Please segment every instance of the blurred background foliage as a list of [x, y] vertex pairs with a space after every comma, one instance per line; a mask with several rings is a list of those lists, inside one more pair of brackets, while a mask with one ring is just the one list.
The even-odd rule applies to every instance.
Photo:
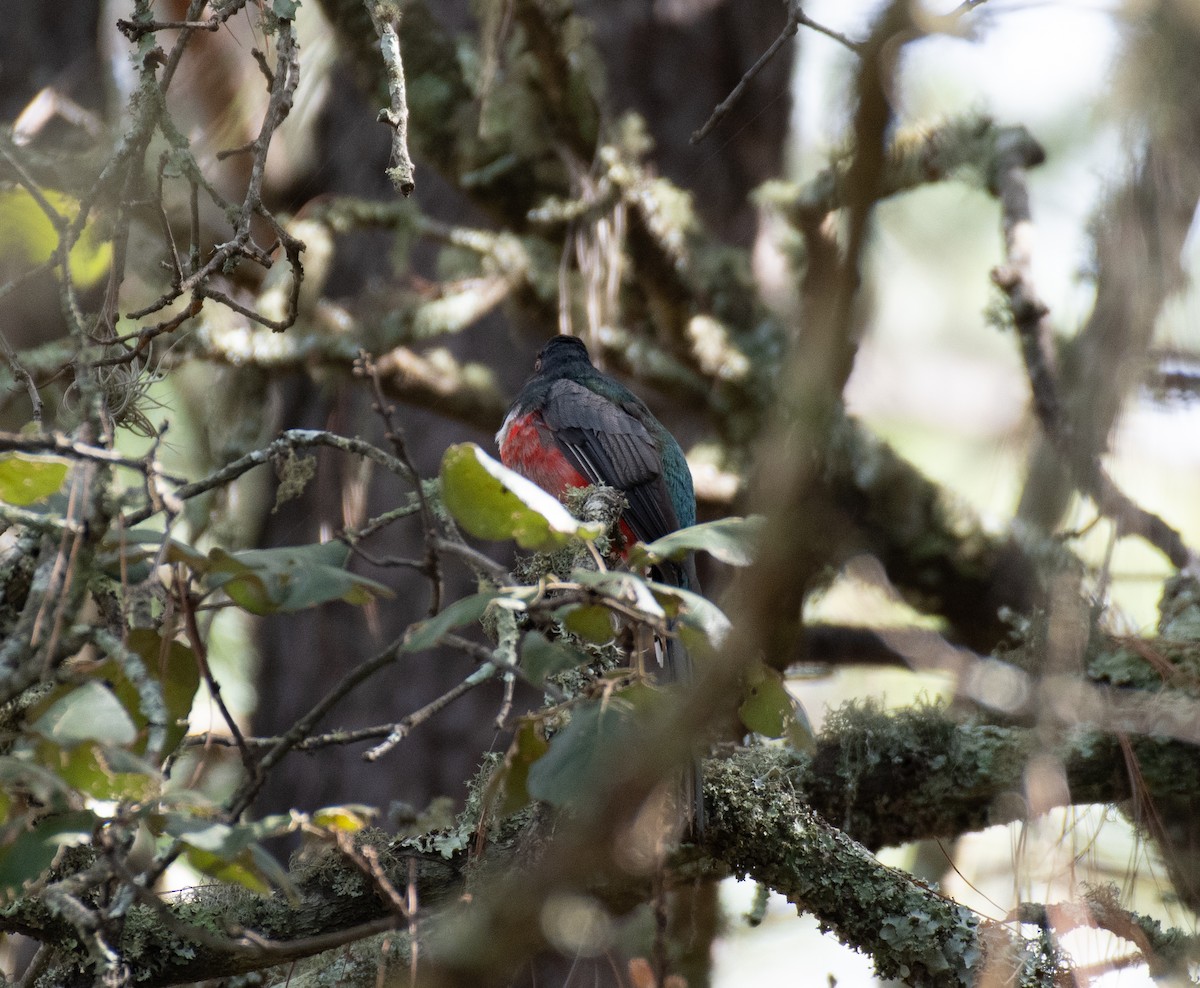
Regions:
[[[390, 133], [373, 118], [381, 101], [376, 40], [363, 6], [329, 0], [294, 8], [301, 71], [290, 108], [260, 161], [262, 202], [304, 244], [305, 279], [293, 304], [283, 255], [269, 271], [227, 265], [220, 291], [268, 320], [297, 319], [281, 334], [212, 299], [185, 319], [186, 298], [137, 318], [169, 285], [163, 230], [175, 230], [177, 255], [224, 242], [256, 157], [220, 152], [252, 143], [270, 104], [252, 48], [273, 50], [253, 9], [193, 34], [170, 91], [169, 115], [190, 153], [156, 135], [137, 203], [98, 200], [68, 260], [79, 311], [109, 313], [103, 342], [181, 317], [135, 360], [102, 374], [119, 453], [136, 460], [154, 447], [164, 472], [196, 479], [271, 441], [282, 428], [321, 428], [382, 443], [384, 428], [351, 366], [360, 346], [375, 354], [417, 472], [431, 478], [450, 443], [473, 440], [484, 448], [544, 338], [565, 326], [585, 336], [611, 370], [628, 375], [690, 452], [705, 519], [755, 507], [752, 462], [777, 390], [789, 400], [786, 355], [805, 332], [797, 285], [814, 249], [788, 215], [786, 190], [754, 192], [770, 179], [807, 191], [852, 142], [861, 53], [807, 28], [756, 78], [729, 117], [700, 145], [686, 142], [783, 27], [780, 8], [698, 0], [627, 3], [547, 3], [406, 4], [402, 23], [417, 172], [415, 204], [400, 200], [386, 182]], [[1175, 569], [1162, 553], [1098, 516], [1093, 500], [1075, 493], [1048, 532], [1013, 525], [1040, 435], [1008, 303], [988, 274], [1006, 260], [997, 199], [978, 176], [920, 186], [879, 202], [862, 260], [845, 409], [960, 503], [962, 523], [1003, 541], [1015, 532], [1035, 554], [1061, 542], [1085, 561], [1077, 583], [1111, 635], [1153, 635], [1164, 581]], [[892, 139], [914, 143], [965, 117], [1029, 129], [1047, 156], [1028, 176], [1036, 238], [1031, 273], [1064, 353], [1094, 312], [1101, 261], [1095, 232], [1112, 219], [1116, 191], [1135, 179], [1161, 126], [1194, 152], [1200, 135], [1169, 115], [1189, 79], [1153, 76], [1200, 35], [1200, 16], [1190, 3], [918, 4], [888, 82]], [[47, 214], [12, 173], [20, 162], [67, 226], [119, 135], [131, 126], [147, 45], [117, 33], [124, 5], [71, 0], [56, 16], [22, 4], [0, 49], [0, 104], [8, 171], [0, 164], [0, 281], [22, 280], [0, 299], [0, 332], [42, 389], [47, 424], [68, 430], [87, 418], [63, 371], [80, 351], [80, 333], [47, 260], [61, 240]], [[1113, 808], [1077, 805], [951, 841], [907, 845], [882, 854], [996, 921], [1021, 902], [1069, 899], [1086, 882], [1119, 884], [1124, 906], [1196, 933], [1153, 845]], [[394, 533], [353, 570], [388, 587], [395, 597], [258, 619], [226, 609], [205, 629], [209, 666], [243, 729], [267, 737], [283, 733], [344, 673], [424, 614], [428, 593], [421, 573], [377, 564], [384, 555], [419, 556], [421, 532]], [[964, 704], [959, 673], [945, 657], [962, 638], [953, 616], [910, 606], [916, 591], [893, 578], [867, 539], [861, 553], [825, 552], [803, 610], [809, 625], [919, 633], [900, 648], [909, 667], [809, 654], [788, 680], [819, 731], [826, 711], [851, 698], [880, 697], [889, 709], [933, 697]], [[1200, 411], [1195, 396], [1197, 238], [1188, 232], [1178, 262], [1184, 278], [1162, 303], [1102, 461], [1122, 490], [1200, 545]], [[280, 762], [254, 805], [259, 815], [369, 802], [396, 828], [442, 796], [461, 803], [483, 752], [508, 745], [494, 723], [497, 698], [475, 692], [420, 728], [392, 758], [368, 764], [349, 746]], [[316, 543], [397, 505], [406, 494], [396, 480], [325, 449], [317, 455], [316, 482], [286, 502], [263, 469], [186, 502], [172, 535], [202, 552]], [[777, 896], [752, 927], [736, 917], [764, 906], [729, 881], [711, 984], [794, 984], [797, 961], [844, 984], [871, 983], [870, 967], [792, 917]], [[475, 664], [443, 649], [407, 659], [319, 726], [357, 728], [396, 720], [460, 683]], [[234, 749], [183, 754], [173, 776], [220, 804], [242, 782]], [[807, 16], [854, 39], [866, 38], [886, 4], [811, 2]], [[1098, 932], [1071, 953], [1115, 983], [1146, 981], [1144, 965], [1123, 971], [1116, 939]], [[33, 409], [10, 364], [3, 427], [26, 427]], [[188, 719], [191, 733], [226, 730], [203, 688]], [[475, 589], [465, 572], [446, 582], [450, 602]], [[712, 567], [704, 586], [718, 600], [731, 577]], [[211, 192], [189, 202], [189, 177], [198, 166]], [[155, 18], [184, 19], [185, 4], [155, 4]], [[275, 237], [267, 219], [248, 215], [260, 244]], [[117, 245], [123, 279], [104, 284]], [[571, 961], [542, 975], [569, 984]], [[180, 869], [167, 884], [197, 881]]]

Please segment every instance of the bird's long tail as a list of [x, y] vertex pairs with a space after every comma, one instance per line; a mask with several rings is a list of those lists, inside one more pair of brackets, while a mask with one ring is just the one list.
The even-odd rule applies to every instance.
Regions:
[[[706, 824], [706, 813], [703, 794], [703, 776], [701, 759], [693, 754], [689, 765], [685, 770], [681, 781], [680, 804], [686, 816], [686, 823], [694, 837], [702, 837]], [[664, 660], [664, 676], [668, 681], [677, 682], [686, 688], [691, 686], [694, 678], [693, 665], [689, 654], [681, 642], [673, 638], [667, 641]]]

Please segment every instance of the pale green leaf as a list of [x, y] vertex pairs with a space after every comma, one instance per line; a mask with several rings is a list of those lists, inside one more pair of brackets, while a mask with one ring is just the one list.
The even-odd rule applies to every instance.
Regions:
[[540, 633], [530, 631], [524, 637], [521, 644], [521, 666], [532, 683], [541, 685], [548, 677], [586, 663], [588, 659], [585, 653], [560, 641], [550, 641]]
[[337, 600], [361, 606], [377, 596], [391, 596], [391, 591], [384, 585], [344, 569], [350, 549], [340, 542], [330, 541], [325, 543], [229, 553], [222, 548], [214, 548], [207, 557], [207, 580], [210, 587], [222, 589], [239, 607], [256, 614], [289, 613]]
[[732, 626], [730, 620], [719, 607], [700, 594], [675, 586], [652, 581], [648, 584], [668, 612], [678, 610], [679, 620], [701, 631], [714, 647], [719, 646], [728, 634]]
[[563, 547], [571, 538], [592, 539], [601, 534], [601, 526], [577, 521], [559, 501], [530, 481], [499, 463], [472, 442], [451, 446], [443, 456], [440, 472], [443, 500], [447, 509], [465, 531], [477, 538], [493, 541], [515, 540], [522, 548], [537, 551], [548, 551]]
[[568, 631], [594, 644], [603, 644], [613, 639], [614, 631], [612, 613], [606, 608], [599, 605], [568, 605], [557, 610], [554, 615]]
[[61, 746], [67, 747], [93, 740], [117, 745], [130, 744], [136, 738], [136, 728], [128, 713], [119, 700], [101, 683], [92, 681], [84, 684], [56, 700], [31, 726], [32, 731]]
[[570, 576], [571, 580], [585, 586], [601, 590], [611, 597], [632, 604], [645, 613], [653, 617], [661, 618], [666, 616], [662, 606], [653, 593], [648, 582], [639, 575], [625, 570], [603, 571], [575, 569]]
[[782, 674], [773, 668], [759, 662], [748, 674], [744, 690], [744, 698], [738, 709], [739, 718], [749, 731], [771, 738], [785, 738], [795, 747], [806, 750], [814, 745], [812, 731], [802, 707], [787, 689]]
[[480, 620], [490, 603], [500, 595], [492, 590], [475, 594], [455, 602], [433, 617], [417, 623], [410, 627], [401, 650], [409, 652], [416, 652], [435, 647], [446, 633], [453, 629], [471, 624]]
[[505, 759], [503, 774], [504, 797], [500, 807], [500, 815], [508, 815], [517, 811], [529, 802], [528, 778], [531, 767], [548, 752], [549, 746], [537, 721], [533, 718], [523, 719], [519, 726]]
[[69, 467], [64, 463], [53, 459], [27, 457], [16, 454], [0, 455], [0, 500], [16, 506], [27, 506], [44, 500], [61, 489]]
[[12, 843], [0, 850], [0, 895], [17, 894], [26, 882], [37, 879], [53, 862], [61, 848], [84, 844], [90, 841], [99, 821], [91, 811], [73, 811], [73, 812], [44, 816], [29, 829], [20, 833]]
[[641, 568], [666, 560], [680, 561], [691, 551], [704, 551], [725, 564], [744, 567], [751, 563], [763, 535], [765, 520], [764, 516], [751, 516], [746, 518], [730, 517], [689, 527], [669, 534], [649, 544], [635, 546], [630, 554], [630, 567]]

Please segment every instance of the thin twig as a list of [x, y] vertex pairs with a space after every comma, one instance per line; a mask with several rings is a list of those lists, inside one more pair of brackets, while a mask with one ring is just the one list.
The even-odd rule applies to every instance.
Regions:
[[460, 698], [494, 677], [497, 669], [489, 663], [435, 699], [395, 724], [385, 739], [380, 743], [363, 754], [364, 760], [374, 762], [389, 752], [415, 728], [422, 724]]
[[183, 614], [186, 633], [202, 677], [237, 747], [244, 767], [251, 778], [259, 777], [262, 772], [259, 762], [247, 746], [239, 726], [224, 702], [219, 684], [213, 675], [207, 657], [207, 650], [196, 620], [195, 602], [188, 591], [186, 579], [181, 576], [176, 579], [176, 597], [178, 605]]
[[0, 349], [17, 382], [24, 385], [31, 402], [32, 410], [32, 420], [40, 430], [42, 422], [42, 414], [43, 406], [37, 386], [30, 373], [21, 363], [18, 356], [9, 343], [5, 334], [0, 331]]
[[504, 694], [501, 707], [495, 719], [496, 730], [503, 730], [507, 723], [514, 704], [515, 694], [515, 686], [517, 677], [511, 672], [505, 672], [504, 677]]
[[788, 19], [782, 31], [763, 54], [744, 74], [724, 101], [717, 105], [704, 125], [692, 134], [689, 143], [694, 145], [703, 140], [730, 111], [743, 94], [748, 85], [775, 56], [788, 40], [795, 36], [802, 25], [835, 40], [857, 54], [861, 51], [862, 45], [808, 17], [803, 11], [799, 0], [790, 0], [788, 7]]
[[[306, 737], [292, 745], [292, 751], [311, 752], [330, 747], [343, 746], [386, 737], [395, 727], [394, 723], [388, 723], [350, 730], [342, 729]], [[228, 736], [206, 732], [202, 734], [188, 735], [180, 743], [185, 747], [236, 747], [234, 740]], [[256, 750], [273, 748], [284, 740], [283, 736], [267, 736], [263, 737], [244, 737], [246, 747]]]
[[369, 844], [356, 845], [351, 835], [340, 829], [325, 830], [311, 828], [317, 835], [331, 837], [339, 852], [371, 881], [380, 897], [392, 912], [410, 920], [407, 897], [400, 894], [386, 874], [380, 862], [377, 850]]
[[[145, 460], [125, 456], [116, 451], [88, 444], [58, 432], [27, 435], [5, 432], [0, 432], [0, 452], [50, 453], [58, 456], [92, 461], [129, 468], [145, 473]], [[166, 479], [181, 483], [180, 479], [165, 474]]]
[[144, 35], [162, 30], [176, 29], [181, 30], [197, 30], [213, 32], [219, 31], [222, 20], [219, 16], [214, 16], [204, 21], [183, 20], [138, 22], [125, 19], [118, 19], [116, 23], [117, 29], [132, 42], [138, 42]]
[[[298, 51], [293, 22], [280, 18], [277, 36], [275, 72], [269, 74], [269, 103], [258, 134], [247, 146], [253, 153], [249, 179], [241, 204], [234, 209], [204, 177], [192, 156], [187, 138], [179, 132], [161, 110], [155, 120], [173, 147], [185, 157], [185, 170], [192, 185], [192, 250], [187, 276], [172, 278], [172, 286], [147, 306], [127, 314], [127, 318], [139, 319], [161, 310], [189, 292], [198, 297], [207, 297], [276, 331], [282, 331], [293, 325], [298, 313], [299, 285], [304, 275], [300, 259], [303, 243], [289, 235], [272, 213], [263, 205], [262, 194], [266, 157], [274, 132], [290, 112], [299, 78]], [[244, 257], [268, 268], [273, 265], [269, 254], [276, 248], [264, 249], [253, 241], [252, 221], [255, 216], [262, 217], [271, 225], [285, 254], [293, 276], [287, 311], [281, 319], [273, 320], [253, 311], [210, 285], [211, 279], [225, 271], [230, 263]], [[206, 263], [200, 264], [196, 245], [199, 241], [196, 196], [199, 185], [203, 187], [219, 208], [235, 215], [233, 237], [216, 247]], [[182, 28], [180, 39], [184, 39], [194, 27]], [[164, 71], [164, 90], [167, 75]]]
[[453, 634], [446, 634], [441, 638], [441, 643], [465, 652], [482, 665], [493, 665], [502, 671], [511, 672], [537, 688], [558, 703], [564, 703], [569, 699], [567, 694], [548, 683], [533, 683], [520, 667], [504, 661], [485, 646]]
[[[290, 450], [318, 446], [325, 446], [368, 458], [400, 477], [411, 482], [416, 481], [408, 466], [388, 453], [361, 439], [340, 436], [325, 431], [292, 429], [286, 431], [266, 447], [248, 453], [199, 481], [183, 485], [173, 494], [178, 500], [184, 501], [217, 487], [223, 486], [255, 467], [262, 465]], [[126, 515], [124, 521], [127, 526], [132, 527], [157, 513], [159, 509], [151, 505]]]
[[229, 812], [234, 819], [240, 816], [255, 798], [263, 783], [269, 770], [311, 733], [316, 724], [336, 705], [356, 687], [395, 661], [403, 638], [397, 638], [376, 654], [348, 672], [333, 688], [290, 728], [258, 762], [260, 773], [258, 779], [247, 779], [229, 801]]
[[513, 582], [511, 574], [499, 563], [483, 553], [464, 543], [442, 538], [436, 541], [437, 548], [440, 552], [458, 556], [471, 567], [478, 574], [484, 576], [500, 584], [507, 584]]
[[422, 571], [430, 581], [432, 593], [427, 613], [431, 616], [440, 611], [443, 594], [442, 578], [438, 548], [439, 542], [437, 517], [433, 511], [407, 448], [403, 432], [394, 419], [395, 408], [386, 400], [381, 383], [378, 369], [372, 357], [364, 351], [360, 351], [359, 357], [355, 364], [355, 372], [366, 376], [370, 380], [374, 398], [374, 409], [383, 421], [385, 428], [385, 437], [392, 446], [397, 458], [404, 464], [414, 481], [414, 492], [420, 508], [424, 532], [425, 556]]
[[183, 279], [184, 275], [181, 267], [179, 254], [174, 235], [166, 210], [164, 199], [164, 185], [166, 168], [171, 159], [170, 152], [164, 150], [160, 155], [156, 179], [156, 203], [159, 221], [164, 238], [170, 249], [169, 255], [172, 266], [172, 285], [178, 285]]
[[399, 11], [384, 3], [368, 4], [368, 9], [380, 43], [380, 48], [385, 67], [390, 107], [379, 110], [378, 120], [388, 125], [392, 132], [390, 159], [386, 174], [395, 189], [407, 198], [415, 191], [414, 167], [408, 147], [408, 111], [404, 70], [398, 33]]
[[1135, 534], [1160, 550], [1180, 570], [1198, 561], [1180, 533], [1159, 516], [1141, 507], [1121, 490], [1095, 455], [1082, 461], [1073, 438], [1074, 424], [1069, 420], [1060, 396], [1049, 309], [1036, 290], [1032, 274], [1033, 223], [1026, 177], [1027, 169], [1044, 161], [1044, 151], [1029, 135], [1012, 131], [1000, 135], [1008, 144], [1000, 147], [990, 185], [1001, 205], [1006, 261], [992, 271], [992, 280], [1006, 295], [1029, 379], [1035, 413], [1044, 433], [1070, 469], [1076, 485], [1096, 502], [1097, 508], [1116, 523], [1119, 534]]
[[[805, 14], [797, 0], [792, 0], [788, 7], [795, 10], [795, 15], [801, 26], [806, 27], [831, 39], [856, 54], [860, 54], [863, 48], [863, 43], [858, 42], [839, 32], [813, 20]], [[986, 0], [974, 0], [978, 4]]]

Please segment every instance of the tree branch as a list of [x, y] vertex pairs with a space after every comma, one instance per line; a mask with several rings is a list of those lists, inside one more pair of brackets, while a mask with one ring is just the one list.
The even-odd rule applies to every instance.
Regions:
[[[705, 762], [710, 825], [702, 848], [710, 870], [747, 874], [777, 889], [832, 928], [846, 942], [873, 955], [880, 973], [938, 985], [973, 985], [983, 965], [1004, 963], [1009, 974], [1028, 969], [1029, 957], [1015, 932], [992, 925], [904, 874], [880, 865], [865, 848], [951, 835], [1020, 818], [1024, 805], [1002, 797], [1020, 788], [1028, 757], [1044, 745], [1035, 729], [959, 725], [934, 708], [893, 714], [849, 707], [836, 716], [812, 757], [780, 748], [742, 749]], [[213, 929], [246, 930], [236, 948], [191, 941], [143, 905], [130, 909], [121, 949], [146, 987], [221, 977], [263, 966], [272, 957], [294, 957], [344, 940], [338, 933], [357, 927], [363, 936], [389, 921], [390, 907], [367, 877], [341, 854], [311, 856], [292, 870], [298, 900], [279, 894], [266, 899], [238, 890], [201, 891], [168, 906], [181, 919]], [[414, 890], [426, 913], [424, 924], [456, 922], [457, 911], [438, 916], [437, 908], [458, 898], [470, 874], [473, 886], [516, 868], [557, 831], [575, 824], [542, 820], [523, 812], [490, 828], [482, 873], [471, 860], [477, 821], [465, 815], [453, 829], [393, 840], [367, 832], [357, 839], [375, 849], [386, 879], [397, 889], [408, 885], [410, 862], [415, 864]], [[1119, 802], [1129, 797], [1130, 783], [1114, 739], [1080, 732], [1061, 751], [1074, 803]], [[1192, 745], [1148, 737], [1133, 742], [1151, 799], [1194, 792], [1200, 784], [1200, 759]], [[44, 902], [26, 899], [4, 907], [0, 927], [49, 941], [70, 931]], [[646, 896], [650, 886], [618, 872], [592, 872], [590, 890], [608, 899]], [[269, 954], [253, 948], [262, 942], [271, 944]]]

